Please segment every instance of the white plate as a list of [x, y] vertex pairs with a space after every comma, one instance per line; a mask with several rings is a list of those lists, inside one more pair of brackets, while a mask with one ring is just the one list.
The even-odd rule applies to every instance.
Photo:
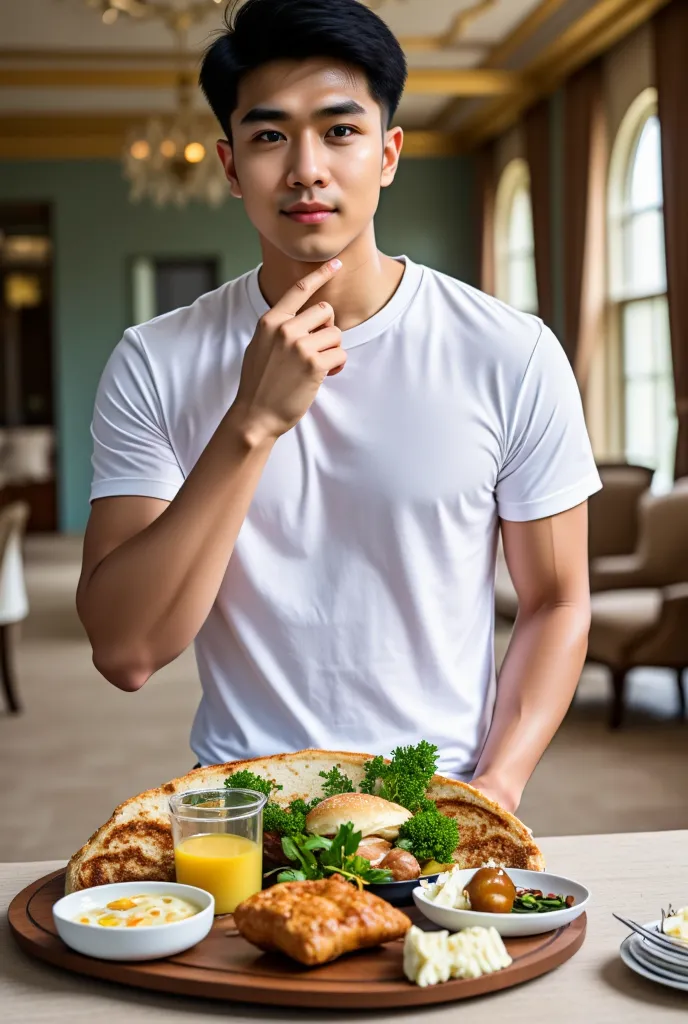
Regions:
[[673, 960], [664, 959], [663, 950], [645, 941], [641, 936], [634, 934], [631, 938], [630, 950], [633, 956], [649, 969], [679, 980], [688, 980], [688, 960], [678, 963]]
[[[170, 882], [129, 882], [104, 885], [73, 892], [58, 900], [53, 907], [53, 917], [58, 933], [65, 944], [80, 953], [100, 959], [138, 961], [167, 957], [189, 949], [206, 937], [212, 927], [214, 916], [214, 896], [197, 887]], [[106, 928], [81, 923], [74, 920], [76, 916], [96, 907], [102, 907], [112, 900], [142, 894], [154, 894], [174, 896], [190, 900], [202, 909], [191, 917], [167, 924], [132, 928]]]
[[[590, 898], [590, 892], [582, 884], [566, 878], [543, 872], [506, 868], [505, 870], [517, 888], [536, 888], [546, 894], [551, 892], [565, 896], [573, 895], [576, 901], [571, 908], [547, 913], [521, 914], [495, 914], [470, 911], [438, 906], [426, 896], [422, 887], [415, 888], [412, 895], [416, 905], [423, 914], [434, 923], [453, 932], [469, 927], [495, 927], [503, 937], [522, 937], [546, 933], [571, 923], [583, 912]], [[465, 869], [459, 873], [462, 884], [467, 885], [477, 869]]]
[[633, 971], [646, 979], [671, 988], [681, 991], [688, 992], [688, 978], [684, 980], [680, 980], [674, 976], [664, 976], [664, 974], [660, 974], [656, 968], [650, 969], [642, 963], [633, 955], [631, 941], [634, 937], [634, 934], [626, 938], [621, 945], [620, 950], [620, 955], [623, 962]]

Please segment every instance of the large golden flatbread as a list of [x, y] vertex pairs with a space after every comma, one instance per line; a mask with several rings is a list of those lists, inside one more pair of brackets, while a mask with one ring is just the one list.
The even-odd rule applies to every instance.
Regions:
[[[309, 800], [323, 793], [319, 772], [338, 764], [358, 788], [364, 776], [363, 765], [372, 755], [337, 751], [304, 750], [295, 752], [195, 769], [181, 777], [129, 799], [116, 808], [111, 817], [69, 861], [66, 879], [66, 892], [113, 882], [136, 880], [175, 880], [172, 838], [168, 812], [168, 800], [171, 795], [195, 789], [221, 788], [228, 775], [245, 768], [282, 786], [273, 798], [284, 806], [297, 797]], [[468, 784], [434, 775], [426, 792], [443, 813], [458, 820], [461, 841], [454, 857], [463, 868], [478, 867], [491, 858], [506, 867], [544, 870], [544, 860], [528, 829], [517, 818], [488, 799]]]

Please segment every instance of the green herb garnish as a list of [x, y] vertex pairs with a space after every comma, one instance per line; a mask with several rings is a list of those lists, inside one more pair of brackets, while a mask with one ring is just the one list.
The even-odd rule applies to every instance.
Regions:
[[430, 802], [431, 807], [416, 814], [410, 819], [402, 824], [399, 830], [399, 838], [396, 845], [412, 853], [419, 862], [435, 860], [442, 864], [451, 862], [455, 851], [459, 843], [459, 830], [456, 820], [440, 813], [434, 803]]
[[370, 861], [356, 854], [362, 837], [360, 832], [355, 832], [352, 822], [341, 825], [333, 839], [317, 836], [296, 835], [282, 838], [282, 847], [286, 858], [297, 863], [300, 867], [284, 869], [277, 876], [277, 882], [320, 879], [332, 874], [339, 874], [358, 885], [360, 890], [364, 884], [379, 884], [389, 882], [392, 878], [392, 872], [386, 869], [371, 868]]
[[245, 769], [237, 772], [225, 779], [224, 787], [246, 789], [264, 794], [266, 797], [270, 798], [274, 792], [283, 788], [281, 785], [277, 785], [270, 780], [261, 777]]
[[378, 795], [383, 798], [399, 804], [415, 813], [434, 806], [425, 794], [429, 782], [435, 772], [438, 756], [438, 748], [423, 739], [416, 747], [398, 747], [393, 751], [391, 760], [387, 765], [383, 757], [378, 756], [363, 764], [365, 776], [360, 786], [361, 792]]
[[329, 772], [320, 771], [319, 774], [325, 781], [322, 786], [323, 792], [325, 797], [330, 797], [335, 795], [354, 792], [354, 787], [351, 779], [339, 770], [339, 766], [335, 764]]
[[545, 896], [537, 890], [532, 891], [525, 890], [517, 892], [511, 912], [521, 914], [544, 913], [567, 909], [573, 905], [573, 898], [557, 894], [549, 894]]
[[241, 788], [262, 793], [269, 798], [263, 809], [263, 827], [265, 832], [275, 832], [281, 835], [294, 835], [303, 833], [305, 829], [305, 818], [314, 805], [320, 802], [321, 798], [316, 798], [309, 802], [299, 799], [292, 800], [287, 810], [270, 798], [284, 787], [261, 777], [247, 770], [241, 770], [226, 778], [225, 785], [228, 789]]

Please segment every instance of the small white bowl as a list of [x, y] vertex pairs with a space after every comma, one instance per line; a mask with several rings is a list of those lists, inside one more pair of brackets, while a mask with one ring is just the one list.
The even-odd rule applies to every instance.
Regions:
[[[572, 880], [544, 872], [504, 868], [517, 888], [540, 889], [545, 895], [551, 893], [574, 896], [575, 902], [571, 908], [545, 913], [523, 914], [502, 914], [471, 911], [439, 906], [429, 899], [420, 885], [412, 893], [416, 906], [432, 922], [454, 933], [468, 927], [495, 927], [502, 937], [523, 937], [546, 933], [571, 923], [583, 912], [590, 898], [590, 893], [586, 887]], [[459, 872], [460, 880], [464, 888], [478, 869], [466, 869]]]
[[[207, 936], [213, 925], [215, 902], [211, 894], [197, 887], [170, 882], [147, 882], [143, 881], [107, 884], [70, 893], [56, 902], [53, 907], [53, 917], [59, 936], [66, 945], [78, 952], [96, 958], [110, 960], [137, 961], [162, 958], [179, 953], [195, 945]], [[190, 900], [200, 908], [198, 913], [183, 920], [166, 924], [128, 928], [109, 928], [80, 923], [74, 920], [80, 914], [96, 907], [103, 907], [113, 900], [142, 894], [174, 896]]]

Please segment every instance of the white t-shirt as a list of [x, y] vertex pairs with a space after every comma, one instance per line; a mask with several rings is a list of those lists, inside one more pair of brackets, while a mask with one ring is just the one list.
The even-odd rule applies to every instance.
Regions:
[[[204, 693], [192, 729], [191, 746], [203, 765], [311, 747], [387, 754], [395, 747], [425, 739], [439, 746], [442, 772], [469, 779], [489, 731], [496, 690], [493, 646], [495, 558], [499, 517], [520, 522], [549, 516], [578, 505], [601, 486], [589, 444], [577, 385], [561, 345], [542, 322], [436, 271], [399, 256], [406, 268], [398, 290], [377, 314], [341, 335], [349, 359], [343, 372], [324, 381], [310, 410], [273, 448], [238, 538], [217, 599], [194, 644]], [[95, 405], [92, 500], [115, 495], [144, 495], [172, 501], [236, 396], [243, 354], [267, 305], [258, 285], [258, 268], [181, 308], [127, 331], [105, 368]]]

